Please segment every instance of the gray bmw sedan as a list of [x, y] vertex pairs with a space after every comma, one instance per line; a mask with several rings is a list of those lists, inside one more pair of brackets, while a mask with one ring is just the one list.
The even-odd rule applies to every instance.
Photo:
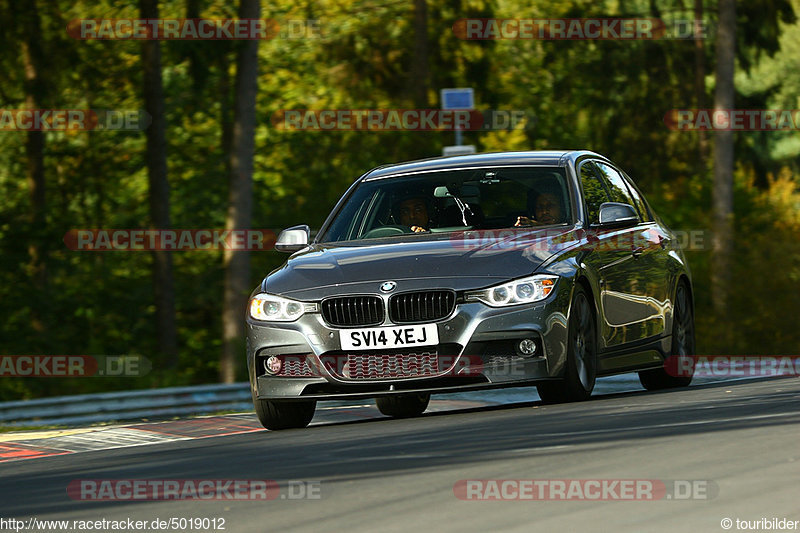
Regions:
[[318, 400], [374, 397], [381, 412], [394, 417], [417, 416], [426, 410], [431, 393], [536, 385], [544, 402], [579, 401], [590, 397], [597, 377], [635, 371], [646, 389], [689, 385], [692, 371], [669, 363], [672, 358], [694, 354], [693, 293], [689, 268], [672, 232], [664, 224], [626, 173], [608, 159], [589, 150], [497, 153], [432, 159], [378, 167], [359, 177], [345, 193], [313, 239], [308, 226], [296, 226], [282, 231], [275, 248], [292, 254], [284, 265], [269, 274], [251, 296], [247, 312], [247, 359], [253, 402], [259, 419], [267, 429], [302, 428], [311, 421]]

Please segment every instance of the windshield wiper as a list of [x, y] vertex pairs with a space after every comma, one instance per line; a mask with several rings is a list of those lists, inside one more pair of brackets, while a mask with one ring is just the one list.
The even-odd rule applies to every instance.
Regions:
[[470, 216], [475, 216], [473, 212], [467, 203], [462, 200], [459, 196], [461, 192], [460, 188], [455, 184], [451, 184], [446, 186], [449, 194], [454, 200], [459, 209], [461, 213], [462, 221], [464, 226], [468, 226], [466, 218], [466, 213], [469, 212]]
[[461, 212], [462, 220], [464, 226], [468, 226], [466, 218], [466, 213], [469, 212], [470, 216], [475, 216], [469, 205], [458, 197], [453, 195], [455, 201]]

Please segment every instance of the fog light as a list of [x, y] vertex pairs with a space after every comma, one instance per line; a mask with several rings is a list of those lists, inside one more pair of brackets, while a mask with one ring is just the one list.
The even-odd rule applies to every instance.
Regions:
[[536, 352], [536, 344], [534, 340], [530, 339], [524, 339], [519, 342], [518, 347], [519, 352], [523, 355], [528, 356], [534, 355]]
[[276, 374], [280, 372], [282, 364], [280, 359], [275, 356], [270, 356], [264, 363], [265, 370], [270, 374]]

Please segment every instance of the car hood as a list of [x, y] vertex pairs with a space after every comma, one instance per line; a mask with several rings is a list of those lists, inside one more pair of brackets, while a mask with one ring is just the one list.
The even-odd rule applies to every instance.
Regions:
[[574, 228], [552, 228], [535, 230], [497, 230], [401, 236], [357, 242], [314, 244], [292, 255], [285, 265], [271, 273], [265, 280], [261, 288], [267, 292], [305, 300], [314, 300], [341, 293], [379, 293], [379, 285], [386, 281], [396, 281], [398, 291], [438, 287], [459, 290], [480, 288], [511, 279], [531, 274], [554, 253], [569, 246], [572, 241]]

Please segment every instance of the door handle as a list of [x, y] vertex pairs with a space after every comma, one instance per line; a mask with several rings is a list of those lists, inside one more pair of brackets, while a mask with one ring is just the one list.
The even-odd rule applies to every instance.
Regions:
[[635, 257], [633, 258], [638, 258], [644, 251], [644, 247], [638, 247], [632, 250], [632, 255]]

